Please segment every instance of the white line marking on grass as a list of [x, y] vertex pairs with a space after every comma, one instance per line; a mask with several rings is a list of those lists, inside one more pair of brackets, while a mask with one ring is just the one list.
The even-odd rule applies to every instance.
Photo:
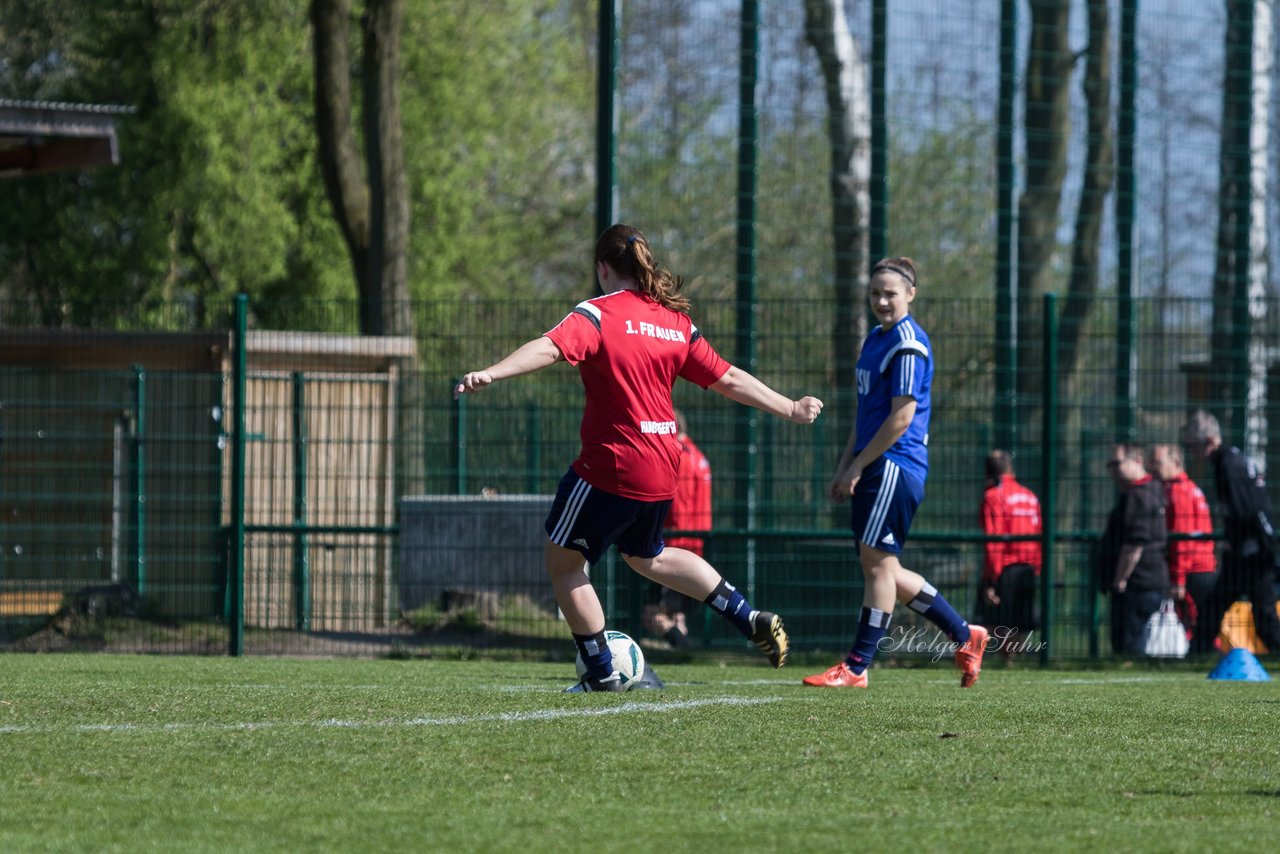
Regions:
[[1184, 681], [1186, 676], [1168, 675], [1170, 676], [1144, 676], [1122, 677], [1101, 677], [1093, 679], [1085, 678], [1067, 678], [1056, 680], [1053, 684], [1073, 685], [1088, 684], [1118, 684]]
[[221, 732], [226, 731], [248, 731], [283, 728], [350, 729], [401, 728], [463, 725], [477, 723], [519, 723], [649, 712], [666, 713], [708, 706], [747, 706], [775, 702], [776, 698], [720, 697], [670, 702], [651, 702], [629, 701], [616, 706], [543, 710], [400, 720], [364, 721], [333, 719], [313, 721], [271, 721], [236, 723], [117, 723], [81, 724], [64, 726], [15, 725], [0, 726], [0, 734], [105, 733], [149, 733], [183, 731]]
[[540, 721], [579, 717], [590, 717], [641, 712], [667, 712], [707, 706], [743, 706], [774, 702], [774, 698], [719, 697], [696, 700], [668, 702], [647, 702], [629, 701], [618, 706], [583, 709], [558, 709], [524, 712], [507, 712], [488, 715], [466, 716], [454, 716], [442, 718], [424, 718], [392, 724], [396, 725], [419, 726], [454, 725], [478, 722], [513, 722]]
[[665, 685], [674, 686], [708, 686], [712, 687], [729, 686], [774, 686], [797, 685], [801, 683], [801, 679], [799, 677], [791, 679], [720, 680], [665, 681]]

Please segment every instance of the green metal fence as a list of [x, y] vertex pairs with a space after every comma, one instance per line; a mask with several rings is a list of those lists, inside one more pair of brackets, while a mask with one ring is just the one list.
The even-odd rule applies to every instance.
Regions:
[[[566, 635], [540, 571], [541, 522], [556, 484], [576, 452], [582, 393], [574, 370], [563, 364], [453, 401], [452, 382], [550, 327], [572, 306], [504, 301], [418, 305], [419, 323], [434, 334], [415, 343], [320, 333], [281, 338], [254, 328], [247, 310], [224, 333], [31, 333], [0, 370], [0, 623], [9, 649], [93, 648], [202, 653], [381, 654], [401, 650], [486, 646], [563, 651]], [[1081, 364], [1070, 374], [1055, 357], [1052, 325], [1047, 325], [1043, 396], [1021, 402], [1040, 417], [1033, 437], [1014, 449], [1021, 478], [1046, 501], [1052, 546], [1044, 631], [1053, 661], [1110, 654], [1099, 630], [1107, 604], [1096, 592], [1093, 544], [1115, 496], [1104, 466], [1111, 443], [1129, 429], [1115, 423], [1117, 386], [1127, 388], [1140, 441], [1174, 441], [1184, 415], [1230, 378], [1210, 356], [1203, 303], [1191, 299], [1138, 302], [1137, 367], [1129, 383], [1117, 383], [1115, 301], [1103, 299], [1092, 314]], [[811, 428], [782, 423], [682, 382], [674, 394], [713, 470], [714, 516], [707, 557], [759, 604], [785, 614], [797, 648], [843, 649], [851, 637], [863, 587], [847, 527], [847, 507], [828, 502], [824, 488], [843, 443], [832, 407]], [[921, 294], [915, 312], [934, 340], [937, 364], [928, 494], [903, 557], [969, 614], [974, 613], [984, 542], [977, 525], [985, 454], [993, 444], [993, 322], [988, 303]], [[830, 307], [824, 302], [787, 300], [757, 305], [761, 378], [786, 393], [840, 400], [831, 380]], [[640, 615], [651, 589], [611, 554], [593, 573], [615, 627], [644, 636]], [[734, 340], [735, 304], [705, 300], [695, 305], [695, 319], [713, 346]], [[695, 615], [695, 636], [711, 649], [740, 649], [742, 640], [716, 620]], [[1252, 417], [1256, 426], [1276, 417], [1273, 393]], [[757, 420], [755, 446], [738, 444], [747, 418]], [[748, 497], [757, 503], [755, 526], [737, 523]], [[1274, 465], [1264, 430], [1246, 437]], [[210, 365], [193, 371], [191, 352]]]

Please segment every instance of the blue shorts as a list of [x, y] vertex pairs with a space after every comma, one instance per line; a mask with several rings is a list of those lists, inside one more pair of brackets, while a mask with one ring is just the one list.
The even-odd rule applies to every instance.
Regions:
[[858, 542], [886, 552], [900, 554], [905, 543], [914, 515], [924, 496], [924, 485], [888, 458], [882, 458], [878, 471], [863, 474], [855, 486], [851, 511], [851, 528]]
[[643, 558], [656, 557], [665, 547], [662, 531], [671, 500], [650, 502], [620, 497], [592, 487], [570, 468], [559, 484], [551, 510], [544, 527], [551, 541], [563, 547], [582, 552], [589, 564], [594, 565], [614, 543], [624, 555]]

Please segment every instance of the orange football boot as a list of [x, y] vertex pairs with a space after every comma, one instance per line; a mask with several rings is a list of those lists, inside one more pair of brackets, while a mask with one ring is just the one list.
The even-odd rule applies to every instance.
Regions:
[[860, 674], [853, 673], [844, 662], [840, 662], [822, 673], [809, 676], [803, 679], [803, 684], [816, 687], [837, 688], [868, 688], [868, 677], [865, 670]]
[[961, 688], [972, 687], [978, 680], [980, 674], [983, 656], [989, 637], [989, 631], [980, 625], [970, 625], [970, 639], [957, 647], [954, 660], [961, 671]]

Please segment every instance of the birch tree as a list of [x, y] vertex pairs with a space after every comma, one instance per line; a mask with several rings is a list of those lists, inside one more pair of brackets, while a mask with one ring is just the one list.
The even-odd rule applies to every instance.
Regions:
[[1270, 93], [1274, 61], [1273, 26], [1273, 0], [1255, 0], [1252, 49], [1252, 112], [1250, 126], [1250, 203], [1249, 254], [1247, 283], [1250, 324], [1248, 392], [1245, 439], [1247, 452], [1261, 469], [1265, 470], [1267, 434], [1267, 379], [1270, 354], [1263, 331], [1267, 317], [1267, 283], [1269, 279], [1269, 254], [1266, 207], [1269, 172], [1269, 123]]
[[[866, 68], [845, 17], [842, 0], [805, 0], [805, 36], [819, 58], [827, 99], [834, 266], [835, 320], [833, 330], [833, 350], [836, 367], [835, 386], [842, 391], [853, 388], [856, 349], [867, 332], [866, 314], [859, 308], [867, 288], [871, 117]], [[849, 407], [840, 407], [837, 413], [837, 435], [845, 435], [850, 425]]]
[[1211, 340], [1211, 369], [1228, 366], [1233, 381], [1211, 384], [1217, 395], [1216, 404], [1236, 435], [1242, 436], [1245, 449], [1261, 468], [1265, 462], [1267, 349], [1262, 331], [1267, 312], [1265, 296], [1268, 273], [1266, 222], [1266, 190], [1268, 175], [1268, 129], [1271, 72], [1273, 63], [1272, 0], [1226, 0], [1227, 15], [1220, 157], [1219, 217], [1213, 288], [1213, 314]]

